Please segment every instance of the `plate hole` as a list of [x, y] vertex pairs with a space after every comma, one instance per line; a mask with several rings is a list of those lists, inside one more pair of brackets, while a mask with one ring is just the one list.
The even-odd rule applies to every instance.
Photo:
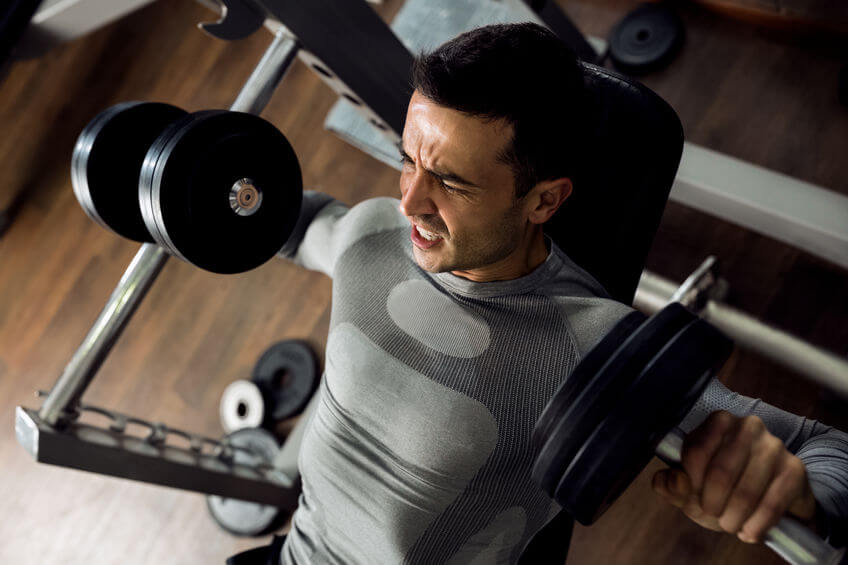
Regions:
[[342, 96], [344, 98], [353, 104], [357, 106], [361, 106], [362, 104], [360, 101], [351, 95], [347, 93], [343, 93]]
[[321, 75], [328, 79], [332, 79], [335, 77], [331, 72], [320, 65], [313, 63], [312, 68]]

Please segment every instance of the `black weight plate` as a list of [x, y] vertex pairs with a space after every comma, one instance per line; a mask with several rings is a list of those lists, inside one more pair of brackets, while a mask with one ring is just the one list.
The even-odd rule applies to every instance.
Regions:
[[270, 404], [268, 408], [272, 420], [279, 423], [300, 413], [305, 407], [315, 390], [319, 380], [317, 359], [311, 347], [305, 342], [298, 340], [286, 340], [277, 343], [268, 348], [259, 359], [253, 370], [252, 380], [263, 392]]
[[612, 61], [618, 69], [633, 74], [639, 74], [658, 69], [670, 62], [683, 44], [684, 32], [683, 23], [674, 11], [661, 4], [650, 3], [641, 5], [624, 17], [611, 33], [609, 43], [609, 53]]
[[144, 222], [149, 232], [155, 241], [173, 255], [179, 256], [178, 252], [170, 247], [170, 243], [167, 239], [165, 234], [160, 230], [160, 223], [155, 220], [153, 196], [153, 182], [156, 166], [165, 148], [173, 137], [187, 125], [196, 119], [210, 113], [220, 113], [224, 111], [204, 111], [188, 114], [173, 122], [165, 128], [150, 146], [145, 156], [139, 179], [137, 190], [137, 197]]
[[[285, 137], [272, 125], [259, 117], [239, 112], [200, 112], [171, 135], [156, 157], [152, 156], [144, 165], [143, 181], [139, 187], [139, 198], [150, 202], [141, 207], [144, 219], [156, 241], [193, 265], [217, 273], [237, 273], [255, 268], [274, 256], [284, 244], [294, 227], [302, 198], [302, 181], [297, 157]], [[239, 216], [230, 206], [230, 193], [234, 184], [246, 177], [262, 190], [262, 204], [253, 215]]]
[[[212, 495], [207, 495], [207, 506], [212, 517], [224, 530], [239, 536], [260, 536], [268, 534], [282, 526], [287, 516], [286, 512], [273, 506]], [[277, 441], [271, 433], [261, 428], [245, 428], [229, 434], [232, 445], [249, 449], [255, 456], [250, 455], [239, 450], [235, 450], [234, 461], [238, 463], [252, 463], [257, 458], [269, 463], [273, 461], [280, 449]]]
[[733, 345], [731, 340], [704, 320], [696, 319], [679, 332], [648, 364], [607, 417], [584, 444], [563, 475], [554, 498], [582, 524], [590, 525], [612, 504], [650, 461], [658, 444], [667, 433], [684, 419], [706, 387], [730, 355]]
[[141, 216], [137, 195], [140, 171], [149, 146], [168, 125], [186, 114], [184, 110], [162, 103], [126, 102], [106, 109], [89, 122], [78, 137], [72, 156], [71, 179], [75, 195], [87, 215], [103, 226], [126, 238], [142, 242], [154, 242]]
[[635, 330], [587, 383], [576, 399], [567, 406], [562, 406], [562, 415], [543, 444], [534, 462], [532, 476], [546, 492], [552, 495], [560, 481], [563, 471], [591, 434], [654, 355], [682, 328], [696, 316], [678, 303], [673, 303], [656, 313]]
[[646, 316], [638, 311], [633, 311], [621, 319], [584, 357], [559, 386], [557, 390], [547, 404], [535, 425], [533, 433], [533, 443], [541, 446], [567, 409], [604, 364], [621, 345], [645, 320]]

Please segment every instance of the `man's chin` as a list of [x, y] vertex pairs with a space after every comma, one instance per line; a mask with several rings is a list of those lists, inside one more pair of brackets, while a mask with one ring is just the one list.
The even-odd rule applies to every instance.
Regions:
[[446, 266], [437, 253], [419, 249], [413, 245], [413, 255], [416, 263], [422, 270], [433, 273], [439, 273], [451, 270], [449, 266]]

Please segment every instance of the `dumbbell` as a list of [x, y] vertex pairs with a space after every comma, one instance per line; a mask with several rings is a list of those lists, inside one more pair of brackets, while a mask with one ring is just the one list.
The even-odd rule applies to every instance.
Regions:
[[233, 432], [242, 428], [261, 427], [275, 432], [278, 423], [289, 419], [302, 412], [318, 385], [319, 379], [317, 358], [311, 347], [305, 342], [298, 340], [285, 340], [272, 345], [261, 355], [252, 372], [251, 380], [237, 379], [227, 387], [222, 395], [219, 408], [221, 423], [226, 432]]
[[157, 243], [175, 256], [201, 268], [218, 273], [235, 273], [253, 269], [273, 257], [287, 240], [296, 222], [302, 198], [302, 178], [296, 154], [283, 134], [268, 122], [252, 114], [219, 110], [190, 113], [165, 103], [127, 102], [105, 109], [84, 128], [75, 145], [71, 168], [72, 185], [83, 210], [98, 223], [124, 237], [141, 242]]
[[[622, 319], [584, 358], [560, 386], [543, 411], [534, 430], [533, 441], [538, 450], [532, 473], [534, 480], [581, 524], [590, 525], [600, 517], [645, 467], [655, 453], [671, 464], [679, 463], [683, 435], [676, 429], [732, 351], [732, 341], [716, 329], [675, 302], [648, 319], [636, 311]], [[791, 563], [841, 563], [845, 552], [836, 550], [794, 520], [784, 518], [768, 532], [766, 544]]]
[[[237, 536], [262, 536], [272, 533], [283, 525], [288, 516], [285, 511], [274, 506], [213, 495], [207, 495], [207, 507], [212, 517], [221, 528]], [[224, 438], [233, 449], [233, 462], [241, 464], [248, 464], [254, 467], [258, 462], [270, 468], [280, 449], [280, 445], [275, 437], [269, 431], [258, 428], [245, 428], [229, 434]]]

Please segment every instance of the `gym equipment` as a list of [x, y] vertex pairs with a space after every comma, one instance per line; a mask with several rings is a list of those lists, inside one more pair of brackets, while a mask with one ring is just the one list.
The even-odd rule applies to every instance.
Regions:
[[233, 382], [223, 391], [219, 406], [219, 413], [222, 426], [226, 433], [230, 433], [247, 428], [260, 428], [268, 425], [268, 412], [266, 408], [266, 401], [258, 386], [250, 381], [241, 379]]
[[[167, 486], [269, 504], [289, 509], [295, 508], [299, 489], [296, 467], [297, 451], [302, 434], [296, 426], [291, 436], [297, 440], [296, 444], [286, 444], [271, 469], [263, 465], [254, 469], [232, 463], [233, 448], [226, 443], [212, 440], [102, 409], [92, 409], [118, 423], [114, 425], [81, 424], [76, 420], [79, 413], [91, 408], [81, 404], [81, 397], [165, 263], [169, 256], [162, 247], [144, 242], [92, 327], [37, 411], [18, 406], [16, 410], [16, 436], [20, 444], [38, 461]], [[291, 60], [293, 41], [281, 30], [262, 58], [263, 63], [246, 83], [231, 110], [235, 112], [248, 109], [259, 113], [269, 91], [279, 80]], [[148, 441], [130, 434], [121, 423], [131, 421], [151, 429]], [[189, 448], [160, 441], [163, 436], [189, 438]]]
[[301, 173], [296, 155], [283, 134], [265, 120], [247, 113], [220, 111], [203, 111], [194, 113], [168, 126], [156, 139], [147, 151], [139, 178], [138, 195], [142, 217], [154, 240], [172, 254], [205, 270], [225, 274], [243, 272], [259, 266], [274, 256], [287, 240], [296, 223], [302, 197]]
[[[672, 304], [644, 322], [622, 341], [621, 337], [633, 322], [625, 318], [598, 345], [600, 352], [587, 355], [591, 367], [574, 369], [586, 383], [583, 391], [570, 406], [559, 402], [547, 406], [534, 433], [534, 442], [541, 447], [533, 468], [533, 477], [562, 507], [584, 525], [592, 524], [619, 496], [648, 463], [655, 452], [671, 463], [679, 463], [683, 437], [679, 430], [669, 434], [691, 409], [707, 385], [724, 363], [732, 350], [732, 342], [718, 330], [678, 304]], [[846, 551], [832, 548], [810, 531], [788, 518], [783, 518], [779, 524], [767, 532], [766, 544], [791, 563], [839, 563]], [[556, 394], [574, 395], [567, 378]], [[611, 354], [599, 370], [597, 358], [611, 350]]]
[[[288, 517], [288, 513], [276, 506], [223, 497], [216, 495], [207, 495], [207, 506], [212, 517], [223, 529], [237, 536], [260, 536], [268, 534], [280, 528]], [[238, 464], [255, 464], [259, 462], [269, 467], [280, 450], [276, 439], [269, 431], [259, 428], [244, 428], [225, 436], [231, 446], [240, 448], [234, 455], [234, 462]]]
[[90, 121], [80, 134], [74, 148], [71, 167], [71, 181], [75, 195], [86, 214], [97, 223], [123, 237], [140, 242], [154, 242], [144, 222], [138, 204], [138, 178], [148, 147], [168, 125], [187, 114], [184, 110], [168, 104], [160, 103], [127, 102], [115, 105], [103, 111]]
[[252, 375], [252, 380], [268, 401], [267, 406], [268, 415], [272, 421], [279, 422], [295, 416], [301, 412], [316, 389], [319, 379], [317, 358], [311, 347], [305, 342], [298, 340], [284, 340], [269, 347], [262, 355], [255, 366]]
[[253, 370], [251, 380], [238, 380], [228, 385], [221, 397], [219, 409], [222, 426], [226, 432], [233, 432], [239, 429], [261, 427], [272, 430], [276, 424], [300, 414], [312, 396], [319, 382], [318, 361], [314, 352], [306, 342], [299, 340], [284, 340], [270, 346], [260, 357]]
[[[64, 412], [61, 427], [48, 425], [36, 411], [17, 406], [15, 430], [18, 442], [39, 462], [192, 491], [263, 503], [290, 510], [296, 509], [299, 489], [297, 476], [263, 460], [234, 458], [242, 448], [226, 439], [218, 440], [103, 408], [76, 402], [71, 411]], [[40, 391], [39, 396], [48, 396]]]
[[647, 3], [639, 6], [622, 19], [611, 32], [609, 39], [609, 56], [617, 69], [634, 75], [643, 74], [662, 68], [670, 62], [681, 48], [684, 38], [684, 27], [681, 20], [672, 9], [660, 3]]
[[238, 273], [257, 267], [275, 255], [285, 242], [294, 227], [302, 198], [302, 181], [297, 157], [283, 134], [265, 120], [247, 113], [220, 111], [207, 111], [190, 114], [168, 104], [129, 102], [108, 108], [93, 119], [80, 134], [73, 153], [71, 174], [75, 195], [86, 213], [98, 223], [120, 235], [141, 242], [156, 242], [172, 254], [203, 269], [218, 273]]
[[648, 314], [656, 312], [670, 302], [679, 301], [725, 333], [740, 346], [756, 352], [795, 371], [801, 376], [829, 389], [848, 399], [848, 359], [813, 345], [784, 331], [759, 321], [743, 312], [724, 304], [722, 300], [727, 291], [727, 283], [720, 278], [715, 257], [708, 257], [680, 286], [648, 271], [643, 272], [633, 303], [634, 307]]

